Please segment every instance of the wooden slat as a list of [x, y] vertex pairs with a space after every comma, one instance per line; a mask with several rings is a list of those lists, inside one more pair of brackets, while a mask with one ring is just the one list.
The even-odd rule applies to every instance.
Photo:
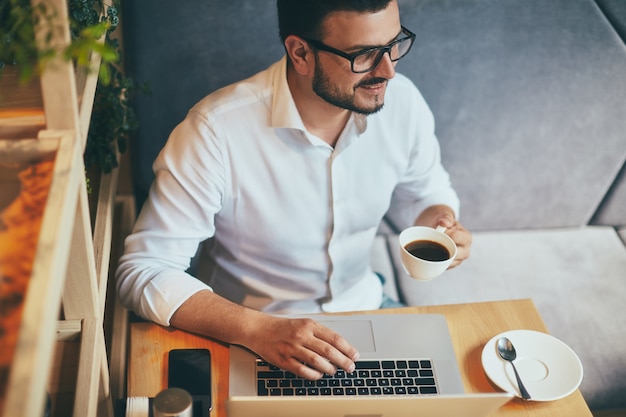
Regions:
[[115, 211], [115, 197], [119, 170], [116, 168], [107, 174], [102, 173], [99, 189], [93, 235], [93, 243], [95, 254], [95, 266], [99, 300], [98, 308], [101, 316], [105, 313], [104, 312], [109, 276], [109, 266], [111, 258], [112, 231]]
[[112, 313], [113, 311], [113, 323], [111, 323], [112, 333], [109, 338], [110, 341], [108, 345], [109, 357], [109, 369], [111, 396], [113, 400], [126, 397], [127, 363], [128, 342], [129, 334], [129, 322], [128, 311], [121, 305], [120, 300], [116, 298], [111, 301], [113, 304]]
[[59, 311], [62, 290], [67, 268], [71, 236], [71, 230], [74, 218], [73, 214], [78, 192], [79, 179], [72, 167], [81, 161], [81, 155], [74, 139], [74, 132], [42, 132], [41, 136], [47, 138], [58, 138], [59, 146], [55, 161], [53, 176], [44, 213], [35, 257], [27, 293], [24, 302], [21, 325], [8, 383], [3, 416], [21, 417], [42, 415], [45, 395], [45, 387], [49, 374], [53, 348], [56, 338], [56, 324], [57, 318], [55, 312]]
[[[128, 312], [121, 304], [114, 285], [109, 285], [107, 289], [107, 304], [104, 324], [109, 356], [109, 366], [111, 393], [112, 399], [124, 398], [126, 394], [127, 354], [129, 329]], [[111, 248], [110, 276], [113, 280], [118, 261], [123, 252], [124, 239], [130, 234], [135, 220], [135, 201], [132, 195], [118, 195], [116, 199], [113, 232], [114, 239]]]
[[[79, 189], [79, 197], [76, 204], [71, 246], [71, 266], [68, 270], [63, 295], [63, 311], [65, 319], [89, 319], [101, 317], [98, 308], [99, 302], [95, 271], [95, 262], [90, 221], [84, 172], [80, 170], [74, 170], [81, 179], [82, 183]], [[81, 160], [79, 166], [83, 165]]]
[[[79, 90], [79, 120], [81, 143], [83, 150], [85, 150], [92, 111], [95, 96], [98, 80], [98, 69], [101, 62], [101, 58], [99, 54], [92, 54], [90, 63], [90, 67], [85, 76], [86, 78], [82, 86], [83, 88]], [[102, 37], [99, 42], [104, 42], [104, 37]]]
[[80, 320], [63, 320], [58, 322], [57, 323], [57, 341], [64, 341], [75, 340], [79, 338], [81, 333], [82, 327]]
[[[114, 417], [114, 412], [111, 394], [111, 389], [109, 367], [105, 350], [103, 349], [101, 353], [100, 365], [100, 379], [98, 395], [97, 416], [102, 417]], [[99, 338], [99, 342], [104, 346], [104, 335], [101, 331]], [[100, 320], [100, 325], [102, 324]]]
[[17, 141], [7, 140], [0, 140], [0, 164], [7, 165], [25, 163], [29, 163], [39, 159], [43, 156], [47, 155], [51, 155], [59, 149], [59, 137], [47, 137], [43, 135], [38, 139], [26, 139]]
[[108, 365], [105, 350], [105, 342], [101, 319], [94, 318], [82, 320], [82, 334], [75, 396], [73, 416], [78, 417], [90, 416], [113, 417], [113, 407], [111, 399]]
[[45, 129], [45, 116], [42, 109], [36, 108], [27, 108], [23, 109], [0, 109], [0, 139], [25, 139], [37, 137], [39, 131]]
[[[58, 56], [49, 63], [41, 75], [41, 86], [44, 110], [46, 115], [47, 128], [52, 130], [67, 129], [74, 130], [78, 136], [80, 131], [76, 81], [72, 62], [64, 60], [62, 56]], [[52, 21], [45, 19], [36, 27], [36, 37], [41, 46], [50, 45], [61, 50], [70, 44], [70, 33], [67, 4], [66, 0], [30, 0], [34, 8], [43, 5], [50, 10], [54, 10]], [[55, 30], [48, 31], [51, 24]]]
[[104, 355], [102, 348], [103, 337], [101, 327], [101, 323], [97, 318], [83, 319], [83, 324], [77, 381], [73, 417], [97, 416], [101, 359]]
[[54, 355], [50, 365], [51, 369], [51, 374], [47, 386], [47, 391], [50, 395], [51, 401], [51, 406], [50, 415], [55, 417], [60, 416], [64, 417], [72, 415], [74, 403], [76, 382], [78, 371], [78, 360], [80, 355], [82, 323], [77, 321], [80, 328], [79, 332], [73, 337], [67, 340], [60, 340], [55, 343]]

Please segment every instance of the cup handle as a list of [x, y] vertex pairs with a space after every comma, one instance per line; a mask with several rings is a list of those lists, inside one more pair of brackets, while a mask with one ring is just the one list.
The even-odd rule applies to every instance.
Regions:
[[442, 226], [438, 226], [437, 225], [436, 230], [442, 233], [446, 233], [444, 232], [448, 229], [447, 228]]

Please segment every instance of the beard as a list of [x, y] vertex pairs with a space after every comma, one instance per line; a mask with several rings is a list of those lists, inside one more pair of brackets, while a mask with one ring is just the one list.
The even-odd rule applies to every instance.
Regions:
[[312, 87], [314, 92], [321, 98], [330, 104], [354, 112], [365, 115], [369, 115], [378, 112], [383, 108], [384, 102], [381, 98], [377, 96], [373, 105], [367, 107], [359, 105], [355, 102], [356, 93], [358, 88], [362, 86], [385, 83], [389, 80], [382, 78], [375, 78], [364, 80], [353, 86], [351, 94], [341, 91], [337, 85], [332, 83], [327, 75], [320, 66], [318, 60], [318, 65], [316, 65], [315, 70]]

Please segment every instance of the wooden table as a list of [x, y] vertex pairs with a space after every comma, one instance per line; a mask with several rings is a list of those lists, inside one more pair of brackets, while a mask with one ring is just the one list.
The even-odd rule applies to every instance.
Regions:
[[[443, 314], [447, 320], [466, 392], [496, 392], [500, 390], [488, 380], [481, 366], [481, 353], [484, 346], [492, 337], [507, 330], [526, 329], [547, 332], [546, 327], [532, 301], [528, 299], [491, 302], [406, 308], [400, 309], [377, 310], [376, 313], [385, 314], [394, 312], [427, 313]], [[152, 397], [167, 386], [167, 353], [170, 349], [183, 348], [205, 347], [211, 350], [213, 357], [213, 390], [214, 406], [210, 417], [225, 417], [225, 403], [228, 393], [228, 346], [219, 342], [185, 332], [162, 327], [151, 323], [133, 323], [131, 327], [129, 364], [128, 369], [128, 396], [143, 396]], [[554, 417], [593, 417], [582, 396], [578, 390], [566, 398], [550, 402], [525, 402], [517, 397], [491, 415], [495, 416]]]

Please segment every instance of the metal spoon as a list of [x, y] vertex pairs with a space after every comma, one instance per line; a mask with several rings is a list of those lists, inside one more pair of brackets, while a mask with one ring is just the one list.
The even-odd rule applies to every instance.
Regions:
[[531, 398], [529, 394], [521, 380], [515, 366], [513, 362], [516, 358], [516, 351], [512, 343], [509, 339], [505, 337], [500, 337], [497, 342], [497, 349], [500, 356], [505, 360], [511, 363], [513, 368], [520, 392], [522, 399], [528, 400]]

